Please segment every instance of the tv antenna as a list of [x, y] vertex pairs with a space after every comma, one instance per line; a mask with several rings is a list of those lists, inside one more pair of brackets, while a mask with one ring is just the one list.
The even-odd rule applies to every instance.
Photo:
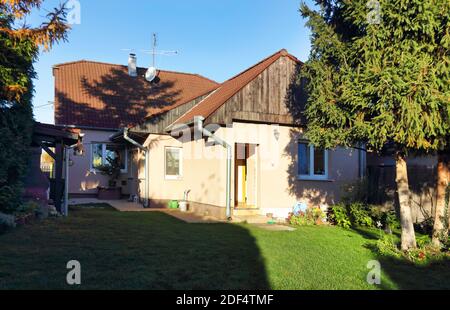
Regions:
[[[156, 62], [156, 57], [157, 55], [164, 56], [170, 56], [177, 55], [178, 51], [157, 50], [157, 44], [158, 42], [156, 33], [153, 33], [153, 35], [152, 46], [150, 50], [140, 50], [140, 52], [144, 52], [143, 53], [152, 55], [152, 64], [147, 70], [144, 77], [147, 81], [151, 82], [155, 79], [157, 75]], [[122, 49], [122, 51], [126, 51], [131, 52], [135, 54], [135, 50], [133, 49]]]
[[157, 39], [157, 34], [155, 33], [153, 33], [152, 47], [151, 50], [141, 50], [141, 52], [152, 55], [152, 67], [156, 68], [156, 57], [157, 55], [164, 56], [170, 56], [177, 55], [178, 53], [178, 51], [170, 50], [158, 50], [157, 47], [158, 40]]

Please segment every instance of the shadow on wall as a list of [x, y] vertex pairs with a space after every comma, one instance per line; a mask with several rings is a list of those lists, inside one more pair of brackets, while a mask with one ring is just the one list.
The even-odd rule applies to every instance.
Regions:
[[296, 124], [297, 128], [290, 130], [290, 136], [288, 145], [284, 150], [283, 156], [289, 159], [289, 165], [287, 170], [289, 186], [287, 190], [290, 195], [295, 197], [297, 201], [303, 202], [309, 202], [311, 205], [318, 206], [325, 203], [330, 205], [334, 203], [335, 198], [333, 192], [333, 185], [331, 182], [301, 181], [298, 180], [298, 165], [297, 161], [298, 155], [298, 141], [302, 136], [302, 132], [301, 128], [305, 128], [306, 120], [304, 113], [307, 101], [307, 97], [306, 84], [305, 80], [300, 78], [301, 65], [296, 65], [295, 72], [291, 79], [285, 100], [285, 103]]
[[333, 205], [338, 197], [335, 196], [336, 186], [335, 182], [321, 181], [306, 181], [298, 179], [298, 154], [297, 145], [298, 141], [301, 136], [301, 131], [293, 129], [290, 132], [290, 141], [284, 151], [283, 156], [289, 159], [289, 164], [287, 169], [288, 179], [288, 193], [296, 199], [296, 201], [309, 203], [309, 206], [319, 206], [323, 204]]
[[[408, 174], [412, 209], [413, 213], [413, 220], [416, 222], [422, 222], [431, 219], [434, 212], [436, 192], [435, 189], [437, 172], [435, 167], [429, 167], [417, 165], [408, 165]], [[395, 166], [380, 166], [372, 165], [368, 167], [368, 181], [369, 203], [389, 207], [393, 207], [398, 211], [396, 192], [395, 175]]]

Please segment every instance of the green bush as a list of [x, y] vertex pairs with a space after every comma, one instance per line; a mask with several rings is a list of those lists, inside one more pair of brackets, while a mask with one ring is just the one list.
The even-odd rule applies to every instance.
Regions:
[[314, 221], [312, 218], [308, 218], [306, 214], [306, 213], [301, 212], [300, 214], [290, 216], [289, 221], [290, 224], [296, 226], [309, 226], [314, 225]]
[[36, 214], [39, 210], [40, 207], [39, 206], [36, 202], [30, 201], [24, 204], [23, 204], [15, 210], [14, 214], [17, 216], [20, 216], [32, 214]]
[[381, 223], [391, 229], [399, 229], [400, 227], [400, 222], [397, 216], [395, 211], [388, 211], [383, 213], [381, 220]]
[[402, 253], [399, 249], [398, 246], [395, 241], [393, 236], [391, 235], [384, 234], [378, 241], [377, 239], [376, 247], [376, 251], [377, 251], [379, 255], [383, 256], [399, 258], [402, 257]]
[[350, 219], [348, 215], [347, 208], [344, 204], [339, 204], [333, 206], [328, 214], [328, 216], [329, 222], [333, 224], [347, 229], [351, 227], [351, 223]]
[[0, 234], [8, 229], [13, 228], [16, 226], [15, 220], [15, 216], [10, 215], [6, 214], [0, 212]]
[[352, 222], [353, 226], [359, 226], [374, 227], [374, 222], [370, 214], [367, 206], [361, 203], [352, 203], [348, 208], [349, 213], [350, 217], [350, 221]]
[[383, 227], [392, 230], [400, 227], [395, 211], [382, 211], [379, 207], [367, 205], [360, 203], [353, 203], [348, 205], [341, 203], [331, 207], [328, 214], [329, 223], [345, 228], [365, 226], [366, 227], [378, 227], [379, 223]]
[[291, 225], [298, 226], [308, 226], [315, 225], [321, 223], [325, 216], [325, 213], [319, 208], [308, 208], [305, 212], [301, 212], [297, 215], [293, 215], [293, 213], [289, 218], [289, 222]]

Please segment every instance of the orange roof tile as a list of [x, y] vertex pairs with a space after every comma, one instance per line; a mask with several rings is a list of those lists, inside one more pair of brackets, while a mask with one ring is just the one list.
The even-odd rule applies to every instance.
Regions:
[[138, 124], [148, 117], [174, 108], [209, 93], [218, 87], [218, 83], [196, 74], [184, 73], [160, 70], [154, 82], [150, 83], [143, 78], [146, 68], [138, 68], [138, 77], [129, 77], [127, 66], [117, 65], [83, 60], [54, 66], [55, 86], [55, 125], [69, 125], [106, 128], [119, 128]]

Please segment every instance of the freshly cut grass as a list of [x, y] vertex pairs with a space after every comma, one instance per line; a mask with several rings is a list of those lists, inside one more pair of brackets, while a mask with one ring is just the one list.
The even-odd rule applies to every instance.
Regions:
[[[165, 214], [157, 212], [118, 212], [104, 205], [96, 205], [91, 208], [81, 207], [71, 208], [70, 218], [50, 219], [0, 235], [0, 289], [320, 289], [450, 288], [450, 264], [446, 261], [426, 267], [416, 267], [410, 264], [379, 257], [371, 250], [374, 241], [369, 235], [333, 227], [322, 226], [302, 227], [293, 232], [278, 232], [268, 231], [249, 225], [215, 224], [187, 224]], [[82, 285], [73, 287], [66, 284], [66, 263], [71, 260], [78, 260], [81, 264]], [[382, 267], [382, 285], [371, 285], [367, 283], [367, 262], [378, 259]]]

